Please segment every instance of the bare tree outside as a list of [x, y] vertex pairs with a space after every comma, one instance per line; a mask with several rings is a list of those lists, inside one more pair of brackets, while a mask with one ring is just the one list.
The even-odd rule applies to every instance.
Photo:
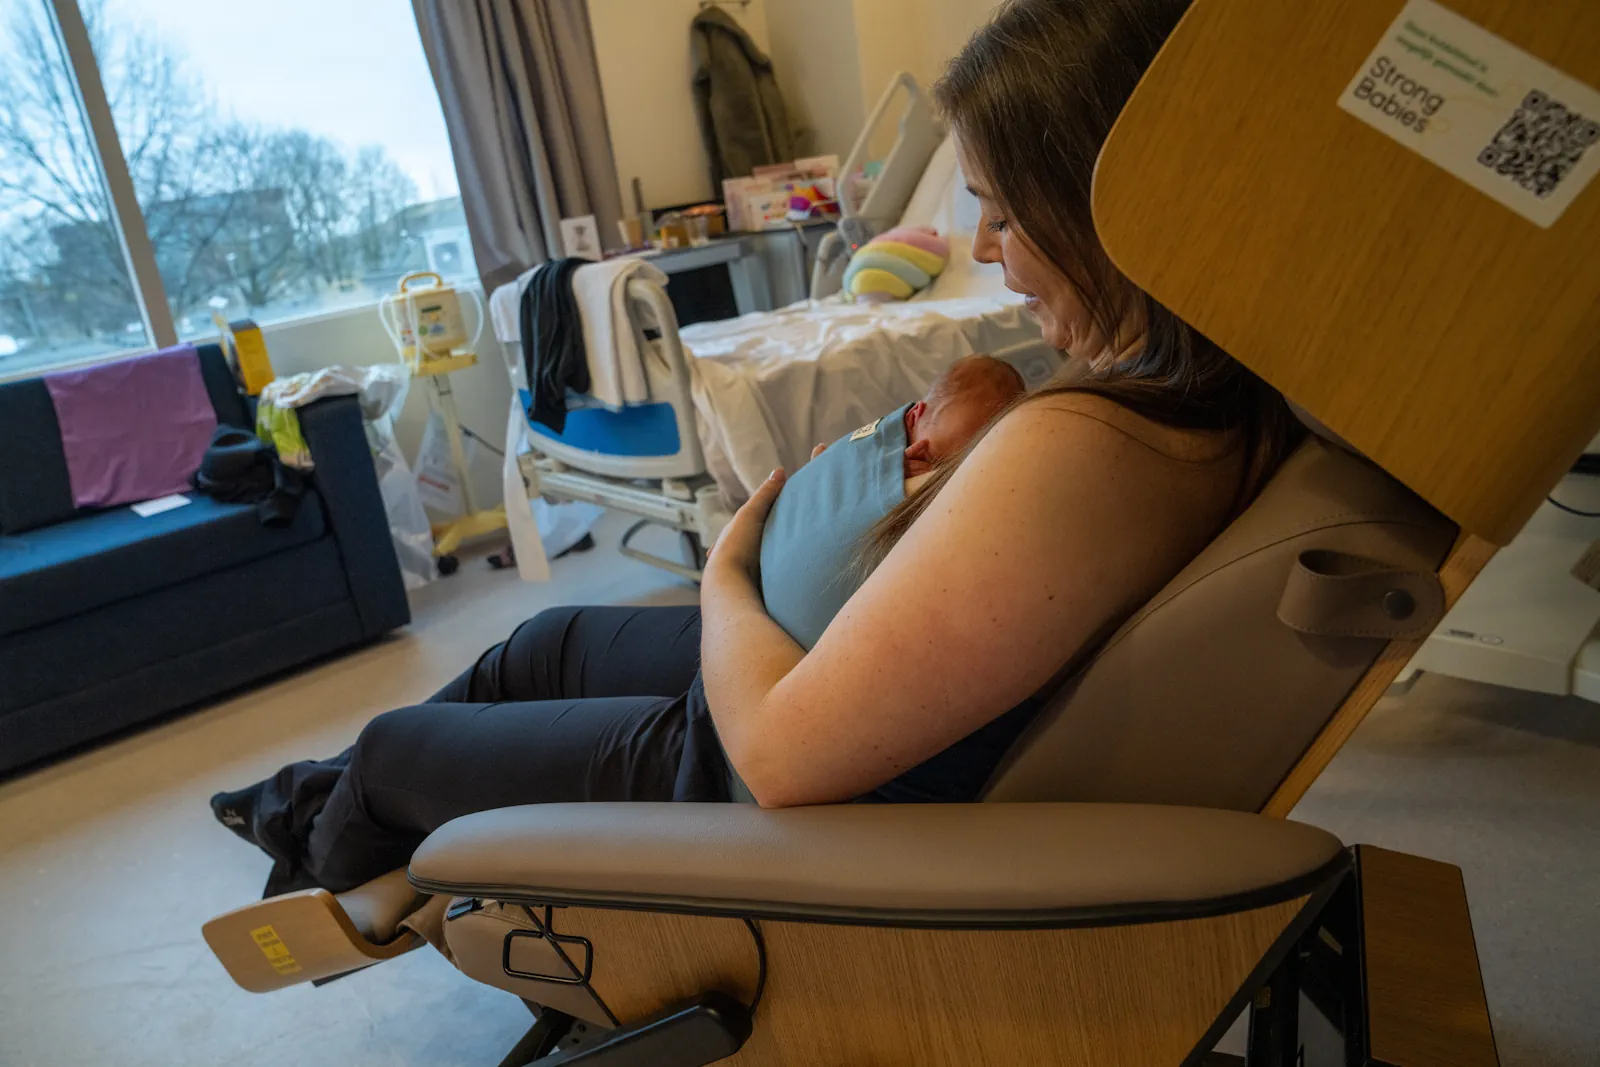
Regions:
[[[208, 336], [213, 312], [270, 321], [371, 300], [407, 271], [460, 260], [465, 244], [459, 197], [419, 205], [416, 186], [380, 145], [353, 149], [305, 130], [238, 121], [224, 114], [206, 87], [188, 72], [184, 54], [136, 24], [111, 19], [100, 1], [85, 0], [83, 11], [120, 139], [180, 337]], [[8, 69], [0, 84], [0, 372], [147, 344], [112, 211], [72, 81], [44, 0], [15, 3], [0, 30], [0, 60]]]

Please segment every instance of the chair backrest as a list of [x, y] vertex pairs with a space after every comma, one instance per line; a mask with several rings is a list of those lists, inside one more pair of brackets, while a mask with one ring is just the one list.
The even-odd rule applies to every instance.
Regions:
[[[1375, 466], [1313, 435], [1294, 453], [1248, 509], [1074, 674], [1014, 748], [992, 782], [986, 798], [997, 801], [1103, 801], [1169, 803], [1253, 811], [1261, 809], [1393, 639], [1425, 637], [1442, 614], [1444, 599], [1423, 589], [1456, 540], [1456, 526]], [[1280, 616], [1308, 591], [1312, 598], [1324, 591], [1322, 625]], [[1341, 574], [1328, 560], [1363, 561], [1359, 574]], [[1384, 598], [1398, 590], [1405, 597], [1392, 614], [1385, 611]]]
[[[987, 798], [1144, 800], [1288, 812], [1473, 576], [1518, 529], [1600, 426], [1600, 182], [1583, 187], [1600, 166], [1591, 86], [1600, 85], [1600, 5], [1590, 0], [1541, 0], [1536, 18], [1512, 0], [1353, 0], [1196, 0], [1125, 108], [1099, 160], [1093, 194], [1097, 230], [1116, 266], [1373, 462], [1319, 439], [1307, 442], [1232, 526], [1076, 673], [1001, 765]], [[1533, 190], [1552, 177], [1568, 186], [1563, 211]], [[1371, 104], [1373, 91], [1398, 100], [1394, 116]], [[1399, 133], [1382, 125], [1410, 108], [1411, 120]], [[1467, 80], [1452, 55], [1471, 56], [1475, 77]]]
[[[1600, 6], [1591, 0], [1449, 0], [1448, 10], [1430, 0], [1197, 0], [1139, 85], [1100, 156], [1094, 189], [1096, 227], [1111, 257], [1125, 273], [1365, 455], [1478, 537], [1503, 546], [1517, 532], [1600, 426], [1600, 184], [1586, 181], [1600, 168], [1599, 132], [1600, 106]], [[1503, 140], [1558, 177], [1558, 191], [1543, 198], [1485, 163]], [[1420, 131], [1379, 112], [1372, 126], [1372, 90], [1415, 113], [1435, 94], [1443, 101]], [[1535, 221], [1550, 200], [1577, 193], [1553, 223]], [[1463, 84], [1451, 54], [1470, 58], [1476, 76]], [[1539, 107], [1564, 98], [1572, 112], [1532, 114]]]

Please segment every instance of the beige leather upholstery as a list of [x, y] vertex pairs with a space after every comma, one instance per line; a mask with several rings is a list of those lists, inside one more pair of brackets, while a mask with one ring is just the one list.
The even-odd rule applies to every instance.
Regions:
[[747, 805], [581, 803], [525, 806], [467, 815], [430, 837], [413, 856], [412, 883], [439, 893], [550, 903], [597, 903], [785, 917], [793, 916], [901, 922], [1062, 923], [1084, 920], [1155, 918], [1207, 913], [1287, 899], [1343, 857], [1338, 839], [1314, 827], [1237, 812], [1127, 805], [850, 805], [768, 811]]
[[[1289, 459], [1246, 511], [1105, 645], [1019, 740], [985, 797], [993, 801], [1104, 801], [1178, 804], [1257, 811], [1382, 650], [1387, 636], [1336, 636], [1299, 632], [1279, 619], [1279, 609], [1304, 553], [1337, 553], [1398, 574], [1394, 587], [1409, 589], [1416, 603], [1406, 626], [1425, 634], [1442, 615], [1442, 597], [1428, 597], [1426, 576], [1439, 566], [1457, 534], [1453, 524], [1369, 462], [1313, 436]], [[1389, 586], [1380, 581], [1346, 589], [1336, 598], [1347, 618], [1380, 611]]]
[[426, 902], [425, 896], [417, 891], [407, 880], [406, 871], [402, 867], [353, 889], [336, 895], [336, 900], [356, 929], [374, 944], [387, 944], [400, 932], [402, 921]]
[[1430, 570], [1402, 568], [1327, 549], [1311, 549], [1300, 554], [1291, 571], [1276, 613], [1280, 622], [1303, 634], [1322, 637], [1361, 637], [1420, 640], [1428, 637], [1445, 612], [1445, 593], [1438, 575]]

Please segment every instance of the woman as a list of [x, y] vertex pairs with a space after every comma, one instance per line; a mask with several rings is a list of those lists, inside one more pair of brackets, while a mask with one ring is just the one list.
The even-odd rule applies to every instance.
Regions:
[[808, 654], [765, 614], [755, 573], [763, 520], [783, 485], [777, 471], [736, 515], [706, 566], [700, 608], [566, 608], [531, 619], [426, 705], [380, 715], [340, 760], [292, 766], [259, 787], [213, 800], [220, 818], [280, 858], [268, 891], [315, 883], [339, 891], [403, 864], [428, 832], [461, 813], [521, 803], [587, 800], [726, 800], [744, 790], [766, 807], [872, 799], [881, 801], [973, 800], [1065, 662], [1152, 596], [1239, 510], [1295, 441], [1297, 427], [1280, 396], [1117, 272], [1096, 240], [1089, 205], [1094, 163], [1116, 117], [1188, 0], [1014, 0], [973, 37], [936, 89], [984, 216], [974, 258], [1004, 265], [1007, 286], [1026, 296], [1050, 343], [1072, 356], [1069, 378], [1027, 397], [885, 519], [863, 548], [865, 579]]

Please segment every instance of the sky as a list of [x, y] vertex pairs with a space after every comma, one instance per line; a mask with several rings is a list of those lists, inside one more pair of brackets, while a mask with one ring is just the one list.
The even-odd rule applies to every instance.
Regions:
[[409, 0], [107, 0], [106, 11], [117, 22], [132, 22], [149, 28], [187, 57], [192, 72], [207, 86], [225, 115], [281, 127], [300, 128], [329, 137], [349, 149], [379, 143], [413, 179], [423, 200], [451, 196], [459, 192], [439, 104], [426, 62]]

